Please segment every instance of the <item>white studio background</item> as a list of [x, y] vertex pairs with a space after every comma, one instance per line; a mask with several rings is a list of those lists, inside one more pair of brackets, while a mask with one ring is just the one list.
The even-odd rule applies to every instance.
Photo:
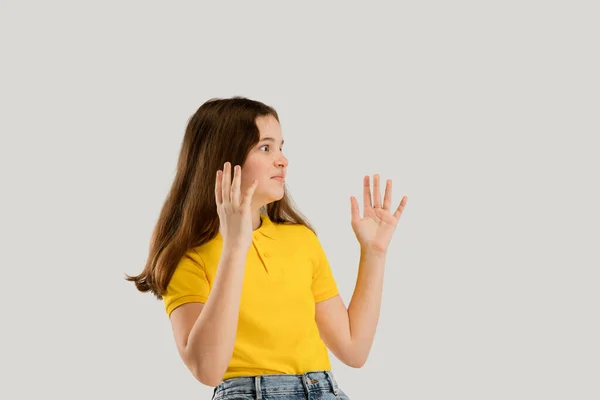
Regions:
[[153, 226], [172, 180], [187, 118], [208, 98], [242, 95], [273, 105], [280, 114], [290, 164], [288, 186], [295, 202], [317, 228], [346, 304], [350, 301], [358, 265], [358, 246], [350, 226], [350, 195], [362, 202], [361, 177], [378, 173], [394, 182], [394, 205], [405, 195], [410, 197], [388, 255], [381, 320], [370, 358], [362, 369], [351, 369], [332, 357], [334, 376], [352, 399], [600, 399], [599, 190], [600, 30], [597, 1], [497, 1], [333, 3], [233, 2], [209, 5], [198, 2], [0, 2], [0, 107], [2, 322], [0, 346], [0, 399], [127, 399], [209, 399], [213, 390], [195, 381], [179, 359], [163, 304], [124, 280], [124, 273], [137, 274], [143, 267]]

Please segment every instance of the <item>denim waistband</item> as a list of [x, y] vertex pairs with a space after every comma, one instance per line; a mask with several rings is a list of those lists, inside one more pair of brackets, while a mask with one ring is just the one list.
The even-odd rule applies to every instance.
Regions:
[[235, 394], [246, 395], [250, 395], [259, 400], [268, 395], [273, 395], [292, 394], [302, 392], [307, 394], [313, 392], [331, 392], [338, 396], [338, 386], [332, 372], [328, 370], [324, 371], [312, 371], [301, 374], [271, 374], [255, 376], [247, 376], [231, 378], [223, 381], [214, 389], [213, 399], [217, 400], [221, 397]]

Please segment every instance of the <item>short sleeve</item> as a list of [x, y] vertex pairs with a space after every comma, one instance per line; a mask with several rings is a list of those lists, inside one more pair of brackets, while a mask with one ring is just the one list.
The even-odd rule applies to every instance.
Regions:
[[205, 269], [200, 256], [192, 249], [185, 254], [178, 263], [170, 281], [163, 299], [168, 317], [174, 309], [186, 303], [195, 302], [205, 303], [208, 298], [210, 288]]
[[334, 277], [324, 250], [317, 236], [312, 232], [311, 232], [313, 240], [312, 250], [313, 264], [314, 267], [313, 272], [312, 291], [315, 302], [323, 301], [331, 298], [335, 296], [339, 293]]

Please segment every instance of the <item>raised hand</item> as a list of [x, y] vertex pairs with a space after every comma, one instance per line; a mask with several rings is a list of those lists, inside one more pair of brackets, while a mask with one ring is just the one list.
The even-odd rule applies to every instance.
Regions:
[[219, 231], [223, 238], [224, 245], [238, 247], [246, 249], [251, 245], [253, 228], [252, 227], [251, 203], [252, 197], [257, 186], [257, 179], [243, 194], [241, 191], [241, 168], [238, 164], [234, 168], [233, 182], [231, 176], [231, 163], [226, 162], [222, 171], [218, 169], [215, 188], [215, 195], [218, 215], [220, 222]]
[[365, 176], [363, 180], [363, 218], [360, 217], [358, 201], [355, 197], [351, 196], [351, 213], [352, 217], [351, 224], [362, 250], [382, 252], [387, 252], [391, 239], [407, 202], [407, 198], [405, 195], [397, 208], [393, 214], [391, 210], [392, 190], [392, 180], [387, 180], [384, 199], [382, 205], [381, 198], [379, 176], [377, 173], [374, 177], [373, 197], [371, 196], [370, 181], [369, 176]]

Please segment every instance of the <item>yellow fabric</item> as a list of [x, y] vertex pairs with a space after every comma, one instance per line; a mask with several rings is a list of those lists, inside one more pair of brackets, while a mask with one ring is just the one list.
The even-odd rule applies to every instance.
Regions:
[[[261, 214], [262, 225], [253, 232], [253, 243], [248, 253], [242, 290], [237, 334], [232, 358], [223, 379], [241, 376], [251, 376], [267, 374], [299, 374], [316, 370], [327, 370], [331, 368], [328, 351], [320, 336], [315, 320], [315, 303], [334, 297], [339, 293], [324, 251], [316, 235], [305, 226], [273, 223], [266, 215]], [[215, 279], [223, 242], [222, 236], [218, 234], [214, 239], [187, 252], [178, 265], [163, 297], [167, 316], [180, 305], [191, 302], [206, 302]]]

